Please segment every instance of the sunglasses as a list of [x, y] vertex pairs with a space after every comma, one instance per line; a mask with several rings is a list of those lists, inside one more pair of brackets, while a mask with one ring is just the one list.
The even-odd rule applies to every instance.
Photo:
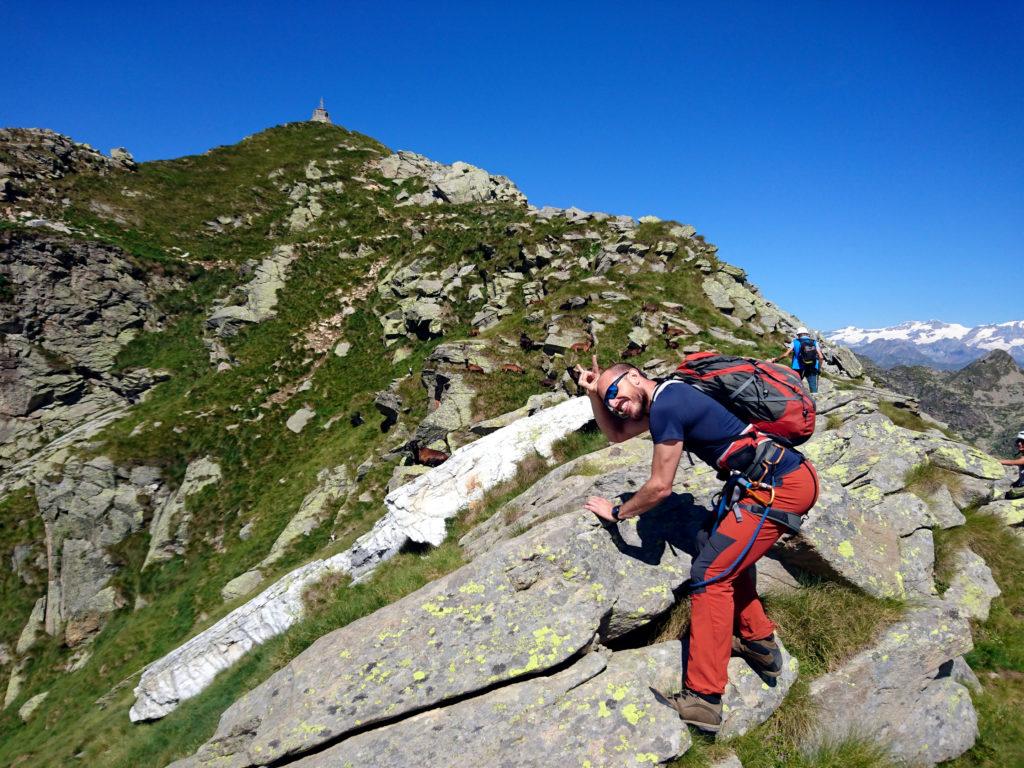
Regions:
[[617, 416], [622, 417], [611, 405], [611, 401], [618, 395], [618, 384], [630, 371], [626, 371], [614, 380], [609, 386], [603, 400], [606, 409]]

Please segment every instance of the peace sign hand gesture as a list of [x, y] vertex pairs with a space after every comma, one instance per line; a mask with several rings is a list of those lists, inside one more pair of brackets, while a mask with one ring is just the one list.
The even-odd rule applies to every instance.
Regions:
[[581, 369], [578, 384], [582, 388], [589, 394], [598, 394], [597, 383], [602, 372], [598, 365], [597, 359], [596, 355], [592, 355], [592, 365], [589, 370]]

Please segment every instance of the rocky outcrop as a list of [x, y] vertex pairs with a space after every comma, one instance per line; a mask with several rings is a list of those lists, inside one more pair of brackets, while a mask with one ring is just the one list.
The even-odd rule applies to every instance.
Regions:
[[14, 230], [0, 231], [0, 282], [5, 292], [0, 299], [0, 468], [7, 468], [59, 436], [112, 409], [125, 406], [153, 383], [152, 377], [111, 373], [119, 351], [144, 328], [155, 328], [160, 314], [154, 309], [144, 275], [125, 253], [112, 246]]
[[456, 162], [449, 166], [431, 160], [421, 155], [404, 151], [383, 157], [375, 162], [374, 167], [384, 179], [399, 183], [412, 178], [422, 180], [426, 187], [425, 191], [413, 194], [399, 193], [397, 198], [400, 205], [429, 205], [439, 203], [455, 204], [489, 202], [508, 202], [525, 205], [527, 199], [507, 177], [493, 176], [481, 169], [463, 162]]
[[877, 390], [861, 389], [859, 393], [825, 390], [819, 400], [820, 411], [842, 422], [836, 429], [820, 430], [802, 450], [818, 466], [822, 488], [818, 503], [807, 516], [799, 535], [781, 544], [780, 558], [802, 569], [845, 580], [874, 595], [901, 599], [917, 594], [932, 595], [934, 588], [931, 577], [934, 556], [929, 527], [959, 525], [963, 519], [948, 487], [932, 493], [936, 501], [925, 501], [905, 489], [909, 471], [930, 464], [952, 473], [961, 507], [991, 494], [993, 477], [1002, 475], [999, 465], [972, 447], [951, 440], [936, 430], [919, 432], [899, 427], [877, 410], [877, 403], [886, 396]]
[[191, 514], [187, 504], [187, 499], [209, 485], [219, 482], [222, 476], [220, 466], [209, 457], [204, 457], [190, 463], [186, 469], [181, 485], [168, 499], [155, 510], [150, 527], [150, 545], [143, 566], [145, 568], [156, 562], [165, 561], [185, 553], [190, 536], [189, 529]]
[[87, 460], [70, 459], [59, 476], [47, 478], [36, 485], [36, 496], [45, 525], [49, 578], [46, 600], [45, 629], [51, 635], [61, 634], [66, 645], [75, 646], [86, 640], [101, 629], [108, 615], [124, 605], [124, 596], [109, 582], [123, 565], [110, 550], [130, 535], [143, 530], [152, 510], [163, 502], [166, 492], [158, 469], [139, 466], [130, 470], [116, 466], [105, 456]]
[[210, 684], [217, 674], [233, 664], [251, 649], [282, 633], [302, 617], [304, 610], [302, 596], [305, 589], [332, 571], [325, 560], [317, 560], [291, 572], [258, 595], [170, 653], [146, 667], [134, 691], [136, 699], [128, 715], [133, 722], [157, 719], [173, 711], [181, 702], [198, 694]]
[[55, 196], [53, 183], [68, 175], [87, 171], [100, 174], [134, 169], [135, 164], [127, 152], [105, 156], [88, 145], [80, 143], [53, 131], [40, 129], [0, 128], [0, 202], [15, 202], [25, 198], [37, 202], [52, 201]]
[[963, 616], [983, 622], [987, 620], [991, 601], [1000, 595], [1001, 591], [993, 578], [991, 571], [983, 559], [969, 549], [965, 549], [956, 553], [953, 566], [954, 572], [948, 587], [943, 596], [944, 601], [957, 607]]
[[[628, 739], [629, 751], [661, 761], [677, 755], [687, 745], [676, 741], [683, 733], [675, 713], [650, 690], [678, 691], [685, 653], [679, 641], [607, 655], [598, 644], [624, 637], [655, 619], [675, 602], [673, 592], [687, 576], [692, 539], [703, 518], [690, 514], [687, 502], [678, 496], [635, 521], [607, 529], [589, 515], [562, 515], [482, 555], [468, 565], [392, 605], [324, 637], [226, 712], [212, 741], [179, 766], [282, 764], [314, 749], [319, 753], [296, 765], [335, 765], [367, 755], [372, 747], [399, 758], [415, 746], [422, 754], [456, 741], [479, 756], [511, 756], [513, 746], [529, 761], [550, 758], [552, 744], [562, 745], [560, 755], [594, 760], [594, 764], [621, 764], [623, 750], [600, 751], [604, 738], [621, 747], [620, 730]], [[725, 732], [737, 735], [762, 722], [778, 706], [796, 675], [797, 664], [786, 657], [786, 672], [774, 687], [768, 686], [738, 659], [731, 662]], [[547, 725], [555, 741], [547, 743], [521, 724], [552, 712], [562, 713]], [[566, 729], [564, 717], [569, 707], [580, 719], [576, 728]], [[401, 721], [375, 730], [373, 724]], [[559, 683], [566, 678], [576, 681], [566, 688]], [[465, 717], [471, 702], [474, 715]]]
[[239, 289], [239, 302], [225, 305], [213, 312], [206, 320], [207, 328], [222, 337], [233, 336], [248, 324], [259, 323], [276, 315], [278, 292], [285, 284], [289, 267], [296, 257], [294, 250], [291, 246], [277, 246], [271, 255], [265, 258], [255, 267], [252, 279]]

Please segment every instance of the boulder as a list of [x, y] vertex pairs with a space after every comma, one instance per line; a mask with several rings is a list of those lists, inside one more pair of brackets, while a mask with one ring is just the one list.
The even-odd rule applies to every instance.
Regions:
[[905, 594], [901, 569], [900, 538], [896, 530], [877, 514], [856, 501], [843, 486], [822, 476], [819, 501], [807, 514], [799, 535], [777, 544], [778, 558], [787, 565], [829, 577], [838, 577], [878, 597], [904, 598]]
[[715, 308], [725, 312], [731, 312], [735, 307], [727, 291], [718, 280], [711, 279], [705, 279], [702, 284], [702, 288], [705, 294]]
[[591, 341], [582, 330], [574, 329], [567, 329], [556, 326], [551, 326], [543, 342], [543, 351], [548, 355], [563, 354], [571, 350], [574, 344], [585, 345]]
[[742, 658], [734, 657], [729, 660], [729, 680], [722, 698], [723, 710], [723, 722], [716, 738], [725, 739], [741, 736], [764, 722], [780, 706], [798, 676], [799, 664], [797, 659], [789, 654], [780, 638], [779, 643], [782, 654], [782, 671], [778, 678], [773, 679], [761, 678]]
[[301, 407], [286, 420], [286, 427], [292, 432], [297, 434], [301, 432], [309, 422], [317, 413], [307, 407]]
[[443, 329], [444, 307], [438, 300], [430, 298], [409, 299], [402, 305], [402, 309], [406, 327], [410, 333], [423, 340], [443, 335]]
[[473, 406], [476, 391], [461, 374], [453, 373], [441, 375], [434, 372], [424, 371], [424, 379], [433, 408], [418, 426], [414, 439], [424, 446], [432, 442], [445, 439], [449, 433], [469, 426], [472, 422]]
[[847, 375], [853, 378], [857, 378], [863, 375], [863, 366], [852, 351], [845, 347], [838, 346], [831, 346], [826, 350], [829, 362], [841, 369]]
[[933, 535], [929, 529], [922, 528], [900, 539], [899, 544], [900, 560], [899, 571], [904, 589], [910, 597], [922, 595], [929, 596], [936, 594], [934, 579], [934, 563], [935, 559]]
[[803, 745], [809, 749], [854, 737], [867, 738], [887, 745], [896, 758], [912, 764], [932, 765], [956, 757], [972, 745], [977, 734], [976, 718], [967, 690], [948, 677], [936, 679], [941, 666], [971, 649], [972, 644], [969, 624], [956, 608], [933, 602], [909, 610], [906, 616], [888, 629], [876, 642], [835, 671], [811, 682], [810, 696], [818, 712], [814, 727], [808, 732]]
[[11, 670], [5, 694], [3, 708], [5, 709], [12, 705], [19, 697], [26, 682], [28, 659], [23, 659], [14, 665]]
[[230, 602], [250, 593], [258, 587], [263, 578], [263, 574], [258, 570], [253, 569], [245, 572], [239, 576], [229, 581], [221, 590], [221, 597], [226, 602]]
[[19, 708], [18, 713], [20, 719], [26, 723], [31, 719], [37, 709], [45, 700], [49, 694], [49, 690], [36, 695], [30, 698]]
[[28, 619], [16, 643], [15, 652], [20, 656], [27, 654], [34, 646], [40, 636], [44, 633], [46, 609], [46, 596], [38, 599], [35, 603]]
[[427, 358], [427, 363], [434, 366], [445, 364], [459, 368], [467, 368], [471, 365], [479, 366], [486, 374], [494, 371], [494, 366], [487, 353], [491, 346], [488, 342], [471, 340], [460, 340], [438, 344]]
[[[939, 527], [946, 529], [963, 525], [967, 520], [956, 504], [947, 486], [942, 484], [935, 492], [931, 494], [927, 500], [931, 517]], [[1024, 520], [1024, 510], [1022, 510], [1022, 520]]]
[[1003, 478], [1005, 473], [1002, 465], [994, 458], [975, 448], [946, 439], [936, 438], [932, 438], [932, 446], [928, 453], [929, 460], [938, 467], [982, 480], [994, 482]]
[[991, 571], [983, 559], [969, 549], [963, 549], [956, 553], [954, 561], [954, 574], [946, 591], [942, 597], [945, 602], [957, 607], [963, 615], [982, 622], [988, 620], [990, 602], [1000, 595], [1001, 591], [993, 578]]
[[990, 502], [979, 508], [978, 512], [981, 514], [989, 514], [994, 515], [1002, 519], [1005, 524], [1009, 526], [1019, 526], [1024, 523], [1024, 498], [1011, 500], [1003, 499]]

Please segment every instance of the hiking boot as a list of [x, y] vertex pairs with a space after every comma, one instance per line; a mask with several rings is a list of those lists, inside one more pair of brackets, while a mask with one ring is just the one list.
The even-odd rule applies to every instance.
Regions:
[[671, 695], [661, 694], [670, 706], [675, 709], [684, 723], [695, 726], [699, 729], [713, 734], [717, 732], [721, 726], [722, 718], [722, 706], [720, 702], [716, 704], [708, 701], [691, 691], [685, 689], [681, 692]]
[[753, 641], [733, 636], [732, 641], [732, 647], [733, 653], [743, 658], [755, 672], [765, 677], [776, 678], [782, 673], [782, 656], [780, 648], [773, 633], [767, 638], [760, 640]]

